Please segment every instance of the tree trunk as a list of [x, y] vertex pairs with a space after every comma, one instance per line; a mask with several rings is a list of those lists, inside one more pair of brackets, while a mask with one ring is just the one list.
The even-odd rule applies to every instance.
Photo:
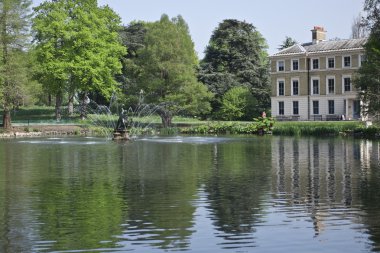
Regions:
[[56, 94], [56, 99], [55, 112], [55, 116], [57, 121], [60, 121], [62, 116], [61, 114], [62, 98], [62, 93], [60, 92]]
[[51, 106], [52, 104], [52, 97], [50, 93], [48, 95], [48, 106]]
[[9, 130], [11, 127], [11, 117], [10, 110], [8, 109], [4, 109], [3, 116], [3, 128], [7, 130]]
[[68, 109], [68, 115], [71, 116], [74, 114], [74, 103], [73, 105], [74, 98], [74, 94], [69, 94]]
[[172, 117], [165, 116], [165, 117], [160, 118], [162, 119], [162, 123], [164, 128], [168, 128], [171, 127], [172, 121]]
[[161, 118], [162, 122], [162, 126], [163, 128], [167, 128], [171, 127], [172, 123], [172, 118], [173, 118], [172, 114], [169, 111], [163, 110], [159, 112], [159, 114]]

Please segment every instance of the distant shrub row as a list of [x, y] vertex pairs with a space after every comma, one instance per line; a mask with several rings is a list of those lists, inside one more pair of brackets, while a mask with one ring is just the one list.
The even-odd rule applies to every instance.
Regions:
[[272, 131], [274, 135], [303, 136], [329, 136], [348, 135], [352, 135], [366, 137], [371, 138], [375, 137], [379, 137], [380, 133], [380, 127], [376, 126], [372, 126], [367, 128], [365, 126], [362, 122], [352, 121], [346, 122], [343, 121], [339, 122], [277, 122], [274, 127]]
[[198, 125], [185, 128], [181, 128], [181, 133], [188, 134], [260, 134], [271, 133], [274, 123], [273, 118], [263, 118], [259, 117], [253, 122], [248, 123], [240, 122], [214, 122], [207, 124]]

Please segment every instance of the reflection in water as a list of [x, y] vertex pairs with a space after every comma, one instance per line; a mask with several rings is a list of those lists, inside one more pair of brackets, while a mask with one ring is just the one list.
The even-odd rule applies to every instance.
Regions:
[[136, 140], [128, 143], [114, 143], [99, 139], [41, 139], [0, 141], [0, 252], [35, 252], [68, 251], [103, 252], [124, 251], [147, 252], [180, 251], [203, 252], [320, 252], [324, 251], [335, 252], [357, 252], [380, 251], [380, 142], [364, 140], [267, 137], [239, 138], [228, 138], [175, 137]]
[[[302, 203], [306, 208], [307, 214], [312, 221], [316, 237], [323, 233], [327, 226], [338, 226], [342, 221], [360, 222], [363, 206], [370, 204], [379, 203], [379, 200], [363, 201], [361, 193], [363, 189], [363, 183], [368, 183], [368, 173], [369, 167], [378, 172], [379, 150], [372, 150], [372, 141], [365, 140], [352, 142], [347, 140], [293, 139], [279, 138], [274, 144], [279, 150], [278, 154], [272, 152], [273, 167], [277, 172], [271, 176], [277, 179], [272, 191], [277, 192], [277, 198], [286, 201], [287, 205], [295, 207]], [[373, 223], [367, 223], [362, 229], [366, 226], [372, 227]], [[374, 179], [378, 182], [380, 178], [378, 174]], [[378, 193], [370, 197], [377, 199]], [[373, 189], [380, 190], [379, 184]], [[335, 222], [334, 219], [343, 219], [339, 222]], [[379, 231], [378, 225], [374, 231]], [[380, 214], [378, 208], [376, 213]], [[283, 150], [287, 150], [286, 154]]]

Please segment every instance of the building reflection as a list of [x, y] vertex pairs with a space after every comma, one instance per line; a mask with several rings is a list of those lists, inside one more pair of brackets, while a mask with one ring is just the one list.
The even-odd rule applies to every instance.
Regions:
[[303, 139], [285, 138], [281, 137], [274, 140], [272, 149], [279, 152], [272, 152], [272, 191], [289, 206], [301, 204], [306, 207], [314, 225], [315, 237], [324, 231], [324, 217], [328, 217], [329, 210], [336, 208], [353, 208], [360, 207], [363, 203], [361, 193], [361, 189], [363, 182], [368, 181], [371, 166], [374, 165], [378, 173], [379, 155], [379, 146], [378, 142], [375, 149], [372, 141], [364, 140], [328, 139]]

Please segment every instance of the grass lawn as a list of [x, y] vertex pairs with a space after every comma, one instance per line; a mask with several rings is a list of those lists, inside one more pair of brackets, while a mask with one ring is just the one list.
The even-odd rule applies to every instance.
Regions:
[[[11, 117], [12, 123], [26, 124], [28, 123], [37, 123], [56, 124], [55, 115], [55, 107], [39, 106], [34, 106], [32, 107], [21, 107], [16, 110], [11, 110]], [[62, 111], [62, 119], [60, 123], [88, 124], [91, 124], [93, 120], [98, 122], [107, 121], [118, 121], [118, 115], [96, 115], [90, 114], [87, 120], [82, 121], [79, 117], [79, 113], [69, 117], [64, 109]], [[202, 124], [202, 121], [196, 118], [190, 117], [186, 117], [176, 116], [172, 119], [174, 124]], [[133, 117], [136, 122], [146, 123], [161, 124], [161, 118], [157, 115], [152, 115], [137, 118]], [[0, 110], [0, 115], [2, 115], [4, 111]]]

